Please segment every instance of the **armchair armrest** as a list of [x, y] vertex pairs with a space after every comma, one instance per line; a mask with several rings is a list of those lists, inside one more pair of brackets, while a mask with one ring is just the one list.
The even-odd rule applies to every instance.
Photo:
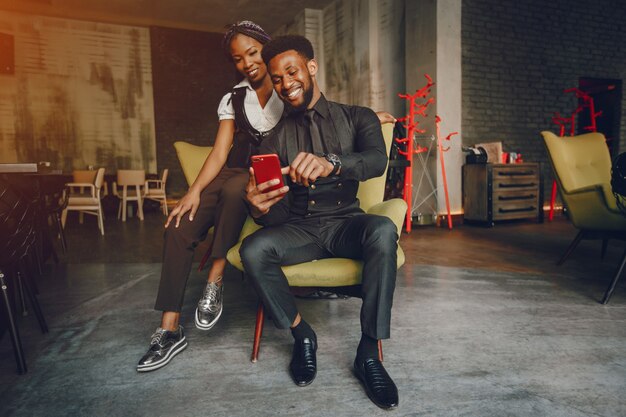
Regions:
[[592, 185], [575, 189], [567, 191], [564, 191], [568, 194], [574, 195], [579, 194], [589, 193], [602, 192], [603, 188], [601, 184], [594, 184], [596, 185]]
[[94, 184], [90, 183], [66, 183], [66, 186], [71, 189], [76, 187], [79, 188], [89, 188], [91, 193], [92, 197], [96, 197], [96, 188]]
[[71, 187], [94, 187], [95, 189], [95, 185], [92, 183], [66, 183], [66, 186]]
[[565, 191], [565, 194], [577, 200], [592, 199], [601, 201], [609, 211], [620, 215], [620, 211], [618, 207], [614, 196], [610, 188], [603, 184], [595, 184], [588, 186], [579, 188], [569, 191]]
[[152, 180], [146, 180], [145, 187], [147, 190], [149, 187], [151, 183], [157, 187], [152, 187], [154, 188], [158, 188], [158, 189], [162, 188], [163, 181], [154, 179]]
[[371, 214], [385, 216], [389, 217], [393, 221], [396, 226], [398, 231], [398, 235], [400, 235], [408, 206], [404, 200], [399, 198], [394, 198], [377, 204], [371, 207], [366, 213]]

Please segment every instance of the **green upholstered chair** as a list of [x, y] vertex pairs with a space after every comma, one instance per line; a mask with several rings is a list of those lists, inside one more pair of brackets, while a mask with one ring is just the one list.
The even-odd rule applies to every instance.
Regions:
[[[542, 134], [556, 178], [563, 201], [567, 208], [570, 219], [579, 232], [557, 264], [562, 264], [577, 246], [582, 239], [603, 239], [603, 255], [608, 239], [626, 239], [626, 216], [620, 212], [610, 186], [611, 172], [611, 160], [604, 136], [598, 132], [569, 137], [559, 137], [545, 130]], [[626, 252], [625, 252], [613, 280], [605, 294], [602, 303], [607, 304], [626, 263]]]
[[180, 163], [188, 185], [191, 186], [197, 177], [205, 161], [213, 148], [209, 146], [201, 146], [195, 145], [182, 141], [176, 141], [174, 145]]
[[[191, 186], [197, 177], [203, 165], [213, 148], [210, 146], [201, 146], [195, 145], [182, 141], [177, 141], [174, 144], [178, 159], [189, 187]], [[210, 247], [201, 260], [198, 269], [199, 272], [203, 269], [210, 255]], [[208, 231], [212, 232], [213, 228]]]
[[[334, 288], [339, 289], [343, 292], [360, 284], [361, 280], [362, 262], [350, 259], [340, 258], [329, 258], [295, 265], [285, 266], [283, 270], [291, 287], [311, 287]], [[404, 218], [407, 208], [405, 201], [401, 199], [394, 199], [383, 202], [386, 175], [386, 171], [379, 177], [371, 179], [360, 184], [358, 195], [361, 208], [368, 213], [387, 216], [394, 222], [400, 235]], [[245, 223], [237, 245], [230, 249], [227, 255], [228, 261], [236, 268], [244, 272], [239, 252], [240, 245], [244, 238], [260, 228], [252, 219], [248, 218]], [[264, 318], [263, 303], [259, 303], [254, 339], [253, 350], [251, 358], [252, 362], [256, 362], [258, 358], [258, 353]], [[382, 127], [388, 153], [392, 144], [393, 124], [384, 124]], [[398, 245], [398, 269], [405, 263], [405, 254]]]

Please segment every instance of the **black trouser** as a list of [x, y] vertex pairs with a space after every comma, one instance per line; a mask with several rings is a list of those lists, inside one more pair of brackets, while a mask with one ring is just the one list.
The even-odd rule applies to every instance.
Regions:
[[298, 313], [293, 296], [289, 289], [288, 283], [280, 265], [290, 265], [330, 257], [339, 257], [363, 260], [361, 294], [363, 301], [360, 315], [362, 332], [375, 339], [387, 339], [390, 335], [390, 321], [397, 266], [397, 228], [389, 218], [375, 215], [357, 214], [344, 219], [314, 220], [291, 222], [278, 226], [264, 228], [247, 237], [243, 242], [240, 252], [245, 271], [254, 284], [265, 306], [269, 311], [277, 327], [288, 328], [292, 324]]
[[175, 228], [175, 221], [171, 222], [164, 234], [163, 263], [155, 310], [177, 312], [181, 310], [185, 290], [193, 259], [195, 249], [199, 242], [205, 239], [209, 228], [214, 226], [213, 239], [210, 258], [225, 258], [227, 252], [237, 241], [248, 212], [245, 200], [245, 189], [248, 179], [248, 173], [246, 169], [224, 167], [218, 175], [202, 192], [200, 198], [200, 204], [193, 221], [189, 221], [189, 213], [185, 214], [181, 219], [179, 227]]

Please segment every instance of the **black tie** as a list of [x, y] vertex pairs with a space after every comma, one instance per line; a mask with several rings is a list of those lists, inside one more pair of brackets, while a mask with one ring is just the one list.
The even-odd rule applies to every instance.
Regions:
[[305, 112], [305, 117], [309, 124], [309, 128], [312, 148], [314, 154], [318, 155], [322, 155], [325, 153], [318, 125], [314, 120], [315, 110], [310, 109]]

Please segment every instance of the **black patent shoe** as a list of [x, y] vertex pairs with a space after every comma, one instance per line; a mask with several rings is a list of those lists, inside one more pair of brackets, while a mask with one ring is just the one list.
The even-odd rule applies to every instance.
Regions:
[[176, 331], [168, 331], [161, 328], [157, 328], [151, 339], [150, 347], [146, 354], [140, 360], [136, 368], [138, 372], [144, 372], [156, 370], [166, 365], [177, 354], [186, 348], [188, 344], [185, 338], [182, 325]]
[[354, 369], [356, 376], [360, 379], [364, 386], [366, 392], [371, 401], [375, 403], [378, 407], [385, 409], [389, 409], [397, 407], [399, 402], [397, 387], [385, 369], [382, 363], [376, 358], [370, 358], [363, 360], [356, 358], [354, 364]]
[[290, 373], [297, 386], [306, 386], [312, 383], [315, 378], [317, 369], [316, 362], [316, 352], [317, 346], [316, 341], [309, 338], [305, 338], [300, 340], [295, 340], [293, 349], [292, 358], [290, 365]]

